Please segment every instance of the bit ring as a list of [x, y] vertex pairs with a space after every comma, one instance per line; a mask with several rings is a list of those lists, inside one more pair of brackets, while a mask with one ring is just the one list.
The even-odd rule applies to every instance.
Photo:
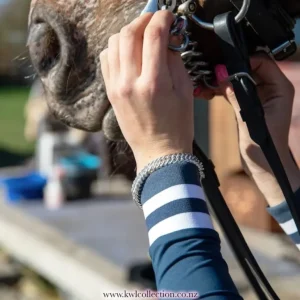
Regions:
[[176, 52], [181, 52], [185, 51], [188, 46], [190, 42], [190, 40], [188, 36], [186, 35], [188, 34], [182, 34], [183, 38], [183, 40], [181, 44], [179, 45], [181, 46], [177, 46], [170, 44], [168, 46], [169, 49]]

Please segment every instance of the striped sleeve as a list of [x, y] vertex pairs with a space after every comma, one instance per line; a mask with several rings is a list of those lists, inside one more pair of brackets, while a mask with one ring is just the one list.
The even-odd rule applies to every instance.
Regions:
[[150, 253], [156, 277], [157, 286], [159, 291], [187, 292], [192, 291], [196, 292], [201, 299], [221, 300], [226, 299], [241, 299], [230, 276], [227, 265], [220, 252], [220, 240], [218, 234], [214, 229], [211, 220], [200, 184], [199, 174], [196, 166], [190, 163], [178, 163], [163, 168], [151, 174], [143, 187], [142, 198], [143, 209], [149, 236]]
[[[269, 212], [279, 224], [284, 231], [291, 239], [295, 244], [300, 251], [300, 236], [298, 231], [296, 225], [286, 201], [284, 201], [284, 202], [278, 205], [273, 207], [269, 207], [268, 210]], [[300, 201], [300, 189], [298, 189], [295, 194], [296, 196], [296, 201]]]

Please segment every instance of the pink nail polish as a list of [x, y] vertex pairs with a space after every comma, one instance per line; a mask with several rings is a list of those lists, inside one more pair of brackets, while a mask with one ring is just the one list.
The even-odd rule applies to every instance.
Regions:
[[195, 97], [199, 96], [202, 90], [203, 89], [199, 86], [195, 88], [194, 91], [194, 95]]
[[225, 81], [228, 77], [228, 72], [226, 67], [227, 66], [223, 65], [220, 64], [215, 66], [215, 72], [217, 80], [219, 83]]

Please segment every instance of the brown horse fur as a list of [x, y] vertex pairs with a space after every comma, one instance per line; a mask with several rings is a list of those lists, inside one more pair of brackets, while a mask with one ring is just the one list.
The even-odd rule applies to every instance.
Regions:
[[[97, 131], [102, 129], [107, 137], [112, 140], [122, 140], [122, 135], [106, 95], [100, 65], [99, 54], [107, 45], [108, 38], [139, 15], [147, 1], [143, 0], [32, 0], [29, 18], [29, 35], [28, 44], [33, 64], [44, 85], [48, 106], [53, 114], [67, 125], [87, 131]], [[227, 0], [198, 0], [203, 8], [201, 17], [208, 22], [217, 14], [230, 10], [231, 6]], [[202, 29], [198, 35], [200, 44], [209, 61], [213, 61], [219, 57], [213, 33]], [[300, 14], [300, 2], [296, 0], [279, 0], [289, 13], [295, 16]]]

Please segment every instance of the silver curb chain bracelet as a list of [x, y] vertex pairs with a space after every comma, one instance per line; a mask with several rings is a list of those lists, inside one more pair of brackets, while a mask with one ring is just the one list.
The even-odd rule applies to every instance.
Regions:
[[180, 162], [186, 162], [191, 163], [197, 166], [200, 175], [200, 179], [205, 178], [204, 169], [203, 165], [195, 155], [188, 153], [180, 153], [174, 154], [164, 156], [154, 160], [145, 167], [139, 173], [135, 179], [133, 183], [131, 191], [132, 193], [133, 199], [137, 206], [142, 209], [141, 198], [142, 189], [148, 177], [154, 172], [166, 166], [174, 164]]

